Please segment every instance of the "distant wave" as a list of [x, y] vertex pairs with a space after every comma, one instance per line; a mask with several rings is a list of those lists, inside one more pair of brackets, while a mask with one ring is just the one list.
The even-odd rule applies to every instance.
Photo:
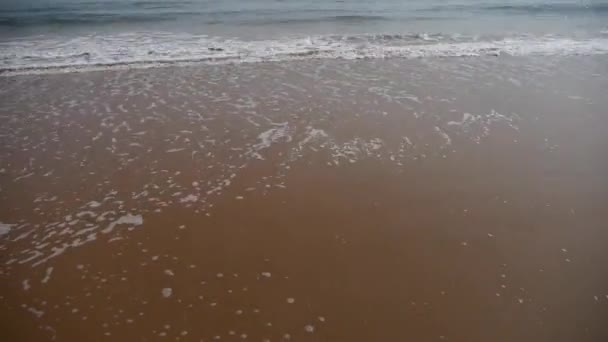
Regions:
[[430, 1], [427, 5], [422, 1], [400, 6], [386, 6], [380, 3], [375, 11], [371, 12], [369, 7], [360, 4], [313, 7], [290, 6], [263, 2], [244, 9], [221, 5], [221, 0], [199, 1], [178, 0], [166, 1], [154, 0], [146, 1], [116, 0], [112, 1], [58, 2], [50, 4], [44, 1], [35, 6], [20, 5], [10, 8], [0, 6], [0, 27], [20, 28], [33, 26], [60, 25], [68, 26], [107, 25], [121, 23], [134, 24], [145, 22], [179, 21], [185, 25], [198, 25], [223, 23], [228, 24], [250, 25], [321, 23], [339, 23], [356, 25], [360, 23], [378, 21], [399, 21], [448, 20], [464, 13], [470, 14], [487, 13], [506, 15], [595, 15], [608, 15], [608, 2], [584, 5], [578, 3], [532, 4], [493, 4], [473, 2], [469, 4], [454, 5], [448, 4], [437, 5], [437, 1]]
[[[11, 27], [23, 27], [41, 25], [92, 25], [126, 23], [133, 24], [145, 22], [157, 22], [181, 20], [185, 18], [190, 18], [197, 24], [213, 24], [222, 23], [242, 25], [300, 24], [307, 23], [329, 23], [333, 22], [344, 23], [359, 23], [371, 21], [382, 21], [391, 20], [391, 17], [376, 15], [306, 15], [296, 13], [301, 16], [290, 17], [288, 12], [276, 16], [265, 11], [258, 13], [250, 13], [246, 15], [237, 11], [226, 11], [212, 14], [181, 11], [166, 11], [161, 13], [49, 13], [25, 16], [0, 16], [0, 26]], [[433, 19], [426, 17], [413, 17], [408, 20], [428, 20]]]
[[0, 26], [11, 27], [19, 27], [39, 25], [77, 25], [100, 24], [111, 24], [123, 22], [127, 23], [150, 22], [155, 22], [175, 20], [180, 16], [189, 15], [186, 13], [174, 12], [176, 13], [167, 13], [154, 15], [152, 14], [76, 14], [54, 15], [42, 15], [27, 17], [0, 17]]
[[234, 63], [248, 63], [313, 59], [348, 59], [469, 57], [509, 55], [513, 56], [582, 55], [608, 54], [608, 38], [601, 34], [594, 38], [580, 39], [552, 36], [533, 37], [529, 36], [491, 37], [479, 37], [448, 34], [431, 34], [419, 33], [405, 34], [333, 35], [253, 41], [218, 38], [199, 35], [146, 32], [106, 36], [84, 36], [77, 38], [51, 40], [47, 39], [31, 39], [0, 43], [0, 75], [10, 75], [125, 68], [148, 68], [168, 65]]
[[566, 4], [568, 3], [561, 4], [540, 4], [536, 5], [532, 4], [510, 5], [497, 5], [481, 6], [482, 9], [490, 11], [507, 11], [531, 13], [541, 13], [545, 12], [550, 13], [566, 13], [589, 12], [608, 12], [608, 3], [604, 4], [590, 4], [586, 5], [580, 4]]
[[434, 6], [427, 9], [419, 9], [419, 11], [432, 11], [436, 12], [449, 11], [457, 11], [476, 12], [480, 11], [491, 12], [497, 12], [517, 14], [558, 14], [562, 15], [573, 14], [591, 14], [595, 13], [602, 14], [608, 13], [608, 3], [585, 4], [579, 3], [546, 3], [544, 4], [512, 4], [498, 5], [482, 4], [460, 5], [446, 5]]
[[194, 1], [179, 1], [175, 0], [169, 1], [166, 0], [162, 1], [136, 1], [131, 4], [135, 7], [150, 9], [159, 9], [174, 8], [177, 6], [184, 6], [191, 5], [197, 3]]
[[355, 23], [370, 21], [376, 21], [391, 20], [388, 16], [372, 15], [327, 15], [328, 11], [319, 11], [315, 10], [305, 11], [272, 11], [262, 10], [245, 13], [240, 11], [223, 11], [211, 13], [171, 9], [170, 11], [146, 12], [129, 11], [123, 12], [117, 11], [97, 13], [93, 12], [45, 11], [13, 14], [0, 12], [0, 26], [11, 27], [22, 27], [42, 25], [86, 25], [91, 24], [95, 25], [106, 24], [126, 23], [133, 24], [143, 22], [157, 22], [190, 19], [197, 24], [207, 24], [222, 23], [263, 25], [274, 24], [287, 24], [332, 22]]
[[391, 20], [391, 18], [386, 16], [372, 15], [336, 15], [332, 16], [318, 16], [286, 18], [280, 18], [282, 17], [274, 18], [270, 17], [246, 19], [235, 21], [239, 24], [244, 25], [261, 25], [284, 24], [310, 24], [333, 23], [331, 22], [340, 23], [360, 23], [372, 21], [384, 21]]
[[76, 12], [121, 10], [140, 9], [157, 9], [170, 8], [175, 9], [184, 8], [188, 6], [197, 4], [197, 1], [179, 1], [175, 0], [155, 1], [141, 1], [118, 0], [114, 1], [77, 1], [71, 2], [67, 1], [61, 2], [54, 1], [54, 3], [44, 2], [38, 2], [24, 1], [21, 5], [17, 4], [10, 7], [0, 8], [0, 14], [5, 13], [28, 13], [51, 12]]
[[389, 18], [385, 16], [373, 15], [338, 15], [336, 16], [326, 17], [334, 21], [359, 21], [378, 20], [385, 20], [389, 19]]

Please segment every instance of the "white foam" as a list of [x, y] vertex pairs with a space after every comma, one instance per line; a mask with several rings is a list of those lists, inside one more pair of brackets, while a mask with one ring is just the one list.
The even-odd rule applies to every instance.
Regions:
[[96, 208], [102, 205], [101, 204], [101, 203], [96, 201], [92, 201], [88, 203], [88, 206], [92, 208]]
[[182, 203], [193, 202], [199, 201], [198, 200], [199, 197], [193, 194], [190, 194], [180, 199], [181, 204]]
[[372, 151], [373, 151], [377, 150], [381, 148], [383, 144], [383, 142], [382, 140], [378, 138], [373, 138], [375, 139], [371, 139], [367, 145]]
[[44, 278], [41, 281], [41, 283], [47, 283], [50, 279], [50, 277], [53, 271], [53, 267], [48, 267], [46, 270]]
[[325, 131], [321, 129], [317, 129], [310, 126], [309, 125], [306, 129], [305, 137], [299, 143], [300, 148], [306, 145], [311, 142], [323, 139], [328, 137], [328, 135]]
[[171, 296], [173, 292], [172, 288], [163, 288], [161, 291], [162, 296], [165, 298], [167, 298]]
[[[69, 244], [65, 243], [59, 247], [55, 247], [55, 246], [51, 248], [52, 252], [51, 254], [40, 260], [39, 260], [31, 265], [33, 266], [37, 266], [47, 261], [64, 253], [70, 246]], [[27, 259], [29, 260], [23, 260], [19, 263], [22, 263], [30, 261], [32, 259]]]
[[2, 236], [8, 234], [13, 226], [14, 226], [14, 224], [10, 224], [2, 223], [0, 221], [0, 236]]
[[22, 175], [20, 176], [15, 178], [13, 181], [14, 182], [16, 182], [22, 179], [28, 178], [34, 175], [36, 173], [32, 172], [24, 175]]
[[259, 134], [257, 138], [259, 142], [257, 144], [253, 145], [251, 151], [248, 153], [255, 155], [258, 159], [263, 159], [258, 152], [265, 149], [270, 147], [274, 143], [282, 140], [286, 142], [291, 142], [291, 137], [288, 133], [288, 122], [281, 123], [273, 124], [275, 127], [269, 129]]
[[447, 125], [456, 125], [461, 126], [469, 123], [475, 120], [475, 118], [472, 114], [468, 113], [463, 113], [463, 118], [459, 121], [451, 121], [447, 122]]
[[43, 316], [45, 312], [32, 307], [30, 307], [26, 309], [33, 314], [38, 318], [42, 317]]
[[182, 33], [149, 32], [85, 35], [77, 37], [52, 38], [34, 37], [0, 44], [0, 58], [3, 62], [3, 75], [35, 73], [51, 73], [71, 71], [159, 67], [169, 65], [188, 65], [196, 63], [210, 64], [313, 59], [409, 58], [494, 56], [505, 54], [516, 56], [537, 55], [588, 55], [608, 53], [608, 38], [602, 35], [583, 39], [551, 35], [543, 36], [517, 35], [491, 40], [486, 40], [460, 35], [430, 40], [412, 39], [411, 35], [395, 36], [391, 39], [377, 39], [375, 35], [293, 37], [270, 40], [248, 41]]
[[103, 233], [109, 233], [114, 229], [116, 225], [129, 224], [127, 225], [135, 226], [143, 224], [143, 219], [141, 215], [134, 215], [128, 214], [121, 217], [117, 220], [111, 223], [105, 228], [100, 231]]
[[434, 129], [442, 138], [444, 140], [444, 144], [447, 145], [451, 145], [452, 141], [449, 135], [440, 128], [441, 127], [435, 126]]

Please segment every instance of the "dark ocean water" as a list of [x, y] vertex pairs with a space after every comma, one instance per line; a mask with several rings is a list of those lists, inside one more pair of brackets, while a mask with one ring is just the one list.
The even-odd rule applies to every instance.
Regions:
[[[592, 29], [595, 24], [601, 24], [608, 14], [608, 2], [595, 1], [557, 0], [542, 1], [536, 0], [512, 1], [484, 0], [411, 0], [407, 1], [391, 0], [374, 1], [352, 0], [323, 1], [317, 0], [172, 0], [165, 1], [113, 0], [90, 1], [66, 0], [4, 0], [0, 6], [0, 27], [10, 34], [42, 33], [72, 30], [92, 31], [112, 29], [113, 25], [116, 30], [133, 29], [154, 29], [159, 28], [200, 33], [213, 30], [212, 26], [241, 27], [227, 30], [232, 33], [241, 31], [242, 35], [251, 35], [252, 31], [260, 31], [257, 26], [273, 26], [274, 30], [302, 33], [329, 31], [347, 31], [357, 29], [349, 26], [369, 26], [373, 29], [404, 27], [413, 28], [417, 26], [428, 27], [420, 22], [431, 21], [440, 26], [453, 25], [462, 25], [471, 30], [475, 25], [471, 21], [490, 19], [505, 29], [529, 28], [533, 30], [542, 30], [542, 26], [528, 21], [543, 20], [545, 25], [561, 26], [565, 28]], [[574, 22], [566, 24], [563, 19]], [[484, 29], [493, 30], [492, 26]]]
[[608, 49], [608, 1], [547, 0], [500, 1], [494, 0], [412, 0], [408, 1], [384, 0], [374, 2], [358, 0], [321, 1], [317, 0], [187, 0], [161, 1], [111, 0], [93, 1], [61, 0], [3, 0], [0, 4], [0, 70], [13, 72], [96, 66], [151, 65], [161, 63], [224, 62], [317, 58], [352, 58], [454, 56], [471, 56], [493, 54], [590, 54], [605, 53]]

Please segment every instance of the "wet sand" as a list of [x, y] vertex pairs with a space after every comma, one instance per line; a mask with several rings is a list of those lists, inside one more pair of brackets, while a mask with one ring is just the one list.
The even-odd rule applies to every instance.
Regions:
[[608, 134], [608, 60], [604, 57], [538, 58], [499, 58], [466, 59], [314, 61], [25, 76], [0, 79], [0, 291], [0, 326], [7, 341], [213, 341], [218, 340], [289, 341], [608, 341], [608, 249]]

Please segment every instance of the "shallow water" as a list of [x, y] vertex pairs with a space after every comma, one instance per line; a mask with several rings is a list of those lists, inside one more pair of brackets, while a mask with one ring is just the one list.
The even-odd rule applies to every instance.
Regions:
[[0, 317], [5, 335], [16, 341], [124, 341], [145, 339], [230, 340], [440, 341], [604, 341], [608, 333], [603, 319], [608, 313], [608, 279], [605, 272], [608, 187], [606, 96], [608, 68], [606, 56], [441, 58], [429, 59], [310, 60], [254, 64], [200, 66], [4, 77], [0, 79], [0, 285]]

